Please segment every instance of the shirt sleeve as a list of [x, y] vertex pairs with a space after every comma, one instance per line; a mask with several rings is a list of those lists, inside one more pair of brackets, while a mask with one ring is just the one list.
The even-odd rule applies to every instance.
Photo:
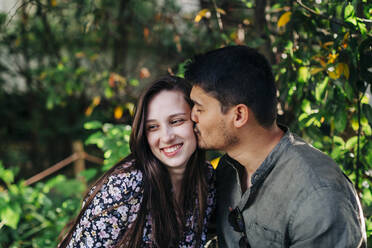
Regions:
[[365, 242], [363, 232], [363, 223], [357, 206], [345, 196], [345, 192], [340, 192], [328, 187], [324, 187], [311, 193], [300, 203], [295, 214], [291, 217], [289, 232], [291, 243], [290, 248], [333, 247], [365, 247]]
[[79, 222], [76, 226], [68, 246], [69, 248], [82, 247], [113, 247], [121, 236], [121, 235], [136, 218], [142, 200], [142, 196], [141, 192], [142, 188], [142, 174], [136, 170], [131, 171], [110, 176], [107, 183], [103, 185], [101, 189], [94, 198], [82, 216]]

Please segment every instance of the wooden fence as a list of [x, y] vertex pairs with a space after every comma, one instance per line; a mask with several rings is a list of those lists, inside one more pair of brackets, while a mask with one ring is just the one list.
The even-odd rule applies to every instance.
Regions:
[[74, 174], [79, 178], [79, 173], [85, 169], [85, 160], [91, 162], [98, 164], [103, 164], [103, 160], [97, 157], [88, 154], [84, 151], [84, 147], [82, 142], [80, 141], [74, 141], [72, 146], [73, 150], [73, 154], [69, 156], [61, 161], [53, 165], [47, 169], [37, 174], [26, 180], [26, 185], [30, 185], [41, 180], [46, 177], [73, 163], [74, 163]]

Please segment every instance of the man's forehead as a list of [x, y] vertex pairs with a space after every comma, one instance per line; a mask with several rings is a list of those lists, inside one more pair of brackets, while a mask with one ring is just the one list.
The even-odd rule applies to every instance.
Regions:
[[206, 91], [201, 87], [197, 85], [194, 85], [192, 88], [190, 95], [191, 100], [194, 101], [195, 104], [202, 105], [206, 105], [220, 103], [219, 101], [213, 93], [208, 91], [208, 92]]
[[191, 99], [195, 102], [201, 104], [200, 100], [201, 101], [203, 101], [203, 99], [210, 97], [211, 97], [204, 89], [199, 86], [195, 85], [194, 87], [193, 85], [190, 95]]

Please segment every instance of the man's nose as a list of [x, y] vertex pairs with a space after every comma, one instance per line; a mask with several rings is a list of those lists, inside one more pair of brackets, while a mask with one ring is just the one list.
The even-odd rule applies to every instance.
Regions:
[[197, 123], [198, 121], [197, 115], [196, 112], [195, 107], [193, 107], [191, 113], [191, 117], [192, 121]]

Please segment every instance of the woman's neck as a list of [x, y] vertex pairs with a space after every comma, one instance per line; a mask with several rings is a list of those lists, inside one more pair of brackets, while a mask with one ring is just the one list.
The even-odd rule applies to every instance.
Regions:
[[169, 169], [170, 177], [172, 185], [174, 196], [177, 202], [178, 202], [180, 201], [179, 197], [180, 197], [181, 190], [183, 177], [184, 175], [185, 169], [179, 170], [181, 169]]

